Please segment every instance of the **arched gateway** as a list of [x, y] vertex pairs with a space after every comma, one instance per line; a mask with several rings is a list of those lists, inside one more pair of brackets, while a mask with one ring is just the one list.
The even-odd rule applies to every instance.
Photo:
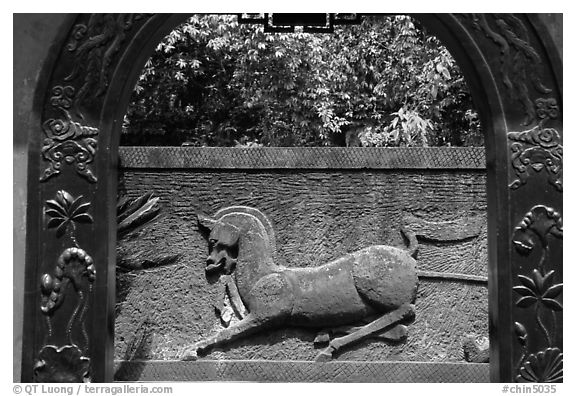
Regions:
[[[113, 381], [113, 334], [115, 289], [116, 191], [120, 131], [128, 100], [140, 72], [158, 42], [188, 16], [180, 14], [82, 14], [78, 15], [15, 15], [15, 171], [16, 181], [28, 180], [15, 188], [15, 197], [27, 202], [15, 203], [15, 217], [26, 214], [25, 242], [15, 241], [15, 267], [16, 285], [23, 281], [24, 293], [16, 295], [15, 318], [23, 339], [15, 352], [21, 360], [21, 381], [80, 381], [88, 370], [91, 381]], [[562, 112], [562, 64], [560, 42], [561, 16], [538, 14], [422, 14], [414, 15], [448, 47], [462, 69], [482, 119], [486, 145], [488, 208], [490, 341], [491, 381], [554, 381], [562, 378]], [[27, 162], [27, 176], [16, 169]], [[25, 254], [25, 265], [17, 262]]]

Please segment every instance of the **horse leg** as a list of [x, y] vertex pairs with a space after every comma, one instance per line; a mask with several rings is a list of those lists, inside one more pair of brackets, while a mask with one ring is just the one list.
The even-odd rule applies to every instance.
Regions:
[[240, 338], [244, 337], [260, 330], [265, 322], [256, 318], [249, 313], [245, 318], [227, 328], [221, 330], [217, 334], [190, 346], [184, 349], [180, 356], [180, 360], [197, 360], [199, 352], [202, 352], [219, 345], [225, 344]]
[[[329, 343], [331, 338], [337, 335], [347, 335], [355, 332], [361, 329], [363, 326], [340, 326], [340, 327], [325, 329], [321, 330], [316, 336], [314, 340], [314, 346]], [[407, 336], [407, 326], [402, 324], [398, 324], [378, 334], [372, 334], [370, 337], [386, 341], [399, 341]]]
[[362, 327], [353, 333], [345, 336], [333, 339], [326, 348], [317, 355], [316, 361], [327, 361], [331, 359], [334, 352], [338, 351], [342, 347], [359, 341], [365, 338], [375, 334], [394, 324], [414, 315], [414, 306], [411, 304], [404, 304], [397, 309], [384, 315], [370, 323]]

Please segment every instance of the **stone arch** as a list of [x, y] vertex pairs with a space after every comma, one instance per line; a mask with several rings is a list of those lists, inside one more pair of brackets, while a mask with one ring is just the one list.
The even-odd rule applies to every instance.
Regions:
[[[36, 377], [45, 378], [62, 361], [77, 361], [76, 372], [63, 373], [78, 380], [87, 375], [97, 382], [112, 380], [114, 283], [115, 207], [120, 128], [132, 88], [146, 60], [159, 40], [187, 17], [181, 14], [79, 14], [60, 20], [50, 51], [43, 61], [41, 74], [35, 87], [28, 142], [28, 176], [24, 320], [21, 381], [32, 382]], [[562, 305], [557, 301], [562, 277], [562, 243], [558, 232], [522, 233], [524, 240], [515, 240], [516, 230], [538, 229], [528, 220], [534, 208], [547, 207], [538, 218], [558, 218], [562, 212], [562, 58], [550, 35], [550, 16], [517, 14], [416, 14], [418, 18], [448, 47], [463, 71], [471, 90], [486, 132], [488, 183], [489, 289], [491, 353], [491, 381], [503, 382], [534, 379], [522, 366], [533, 361], [562, 361]], [[93, 260], [96, 271], [94, 279], [86, 277], [79, 290], [92, 293], [91, 306], [83, 320], [65, 305], [50, 313], [50, 328], [46, 327], [47, 315], [40, 310], [42, 298], [49, 298], [54, 285], [39, 282], [59, 270], [55, 265], [61, 254], [71, 248], [79, 249]], [[546, 261], [546, 271], [555, 270], [549, 288], [554, 288], [556, 305], [549, 303], [552, 311], [542, 319], [528, 307], [530, 280], [543, 256]], [[88, 329], [86, 347], [78, 348], [69, 340], [82, 332], [82, 326]], [[558, 334], [543, 336], [541, 329], [553, 321]], [[67, 288], [67, 299], [78, 298], [78, 290]], [[85, 260], [75, 256], [68, 260]]]

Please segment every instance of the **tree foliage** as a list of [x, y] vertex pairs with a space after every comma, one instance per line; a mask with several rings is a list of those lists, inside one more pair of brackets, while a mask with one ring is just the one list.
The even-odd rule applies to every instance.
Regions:
[[135, 88], [125, 120], [122, 144], [218, 146], [251, 145], [280, 146], [319, 146], [342, 145], [387, 146], [468, 145], [483, 144], [479, 122], [462, 75], [450, 54], [435, 37], [426, 34], [413, 19], [405, 16], [367, 16], [361, 25], [336, 27], [334, 34], [281, 33], [264, 33], [262, 26], [238, 24], [235, 15], [196, 15], [170, 33], [158, 46], [146, 65]]

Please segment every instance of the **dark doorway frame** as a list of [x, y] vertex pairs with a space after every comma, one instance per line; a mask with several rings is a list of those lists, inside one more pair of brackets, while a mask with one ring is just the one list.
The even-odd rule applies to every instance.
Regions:
[[[113, 338], [115, 287], [116, 204], [118, 149], [121, 126], [131, 92], [144, 64], [159, 41], [189, 15], [182, 14], [73, 14], [60, 21], [46, 57], [33, 90], [34, 98], [28, 118], [28, 158], [24, 294], [21, 381], [80, 379], [88, 365], [93, 382], [110, 382], [113, 378]], [[537, 14], [415, 14], [420, 21], [447, 46], [465, 75], [485, 130], [488, 203], [490, 355], [491, 380], [495, 382], [547, 380], [538, 364], [551, 363], [562, 369], [562, 132], [562, 57], [551, 36], [548, 16]], [[60, 361], [75, 361], [74, 369], [62, 369]], [[546, 277], [546, 291], [536, 284]]]

